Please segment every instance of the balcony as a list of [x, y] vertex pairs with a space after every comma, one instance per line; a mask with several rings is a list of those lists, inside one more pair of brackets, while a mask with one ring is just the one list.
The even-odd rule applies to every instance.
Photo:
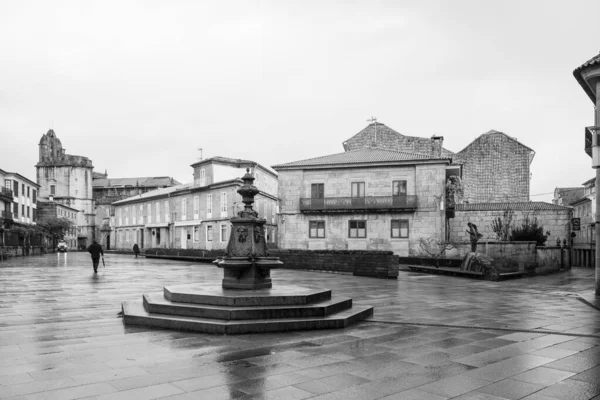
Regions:
[[13, 191], [5, 187], [1, 187], [0, 190], [0, 201], [11, 202], [12, 202], [14, 197], [13, 195]]
[[8, 221], [13, 221], [13, 215], [11, 212], [7, 211], [2, 211], [0, 214], [0, 216], [3, 220]]
[[300, 211], [304, 213], [360, 213], [369, 212], [373, 213], [396, 212], [413, 212], [417, 210], [417, 195], [407, 195], [405, 196], [378, 196], [356, 197], [336, 197], [314, 198], [300, 198]]

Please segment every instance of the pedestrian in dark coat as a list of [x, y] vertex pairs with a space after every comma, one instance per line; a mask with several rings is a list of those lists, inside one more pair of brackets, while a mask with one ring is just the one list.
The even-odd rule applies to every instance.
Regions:
[[94, 273], [97, 273], [100, 258], [101, 254], [103, 257], [103, 250], [101, 245], [95, 240], [93, 240], [93, 244], [88, 247], [88, 251], [91, 255], [91, 256], [93, 263]]
[[140, 251], [139, 247], [137, 243], [135, 243], [133, 247], [133, 251], [135, 255], [135, 258], [137, 258], [140, 252]]

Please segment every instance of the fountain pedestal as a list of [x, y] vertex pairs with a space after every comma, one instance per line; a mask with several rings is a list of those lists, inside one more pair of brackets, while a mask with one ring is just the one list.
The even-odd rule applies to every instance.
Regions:
[[264, 231], [266, 220], [259, 218], [257, 212], [252, 209], [254, 197], [260, 191], [251, 183], [255, 180], [248, 170], [242, 179], [244, 183], [238, 191], [246, 207], [231, 219], [232, 228], [225, 256], [212, 262], [224, 271], [221, 286], [213, 284], [199, 284], [176, 287], [165, 287], [162, 293], [144, 295], [142, 304], [128, 302], [123, 304], [123, 317], [126, 324], [149, 326], [171, 329], [230, 334], [237, 333], [285, 331], [292, 330], [342, 328], [351, 323], [364, 319], [373, 314], [373, 306], [352, 307], [352, 299], [340, 296], [332, 297], [330, 289], [289, 286], [272, 287], [270, 270], [284, 265], [279, 259], [268, 255]]

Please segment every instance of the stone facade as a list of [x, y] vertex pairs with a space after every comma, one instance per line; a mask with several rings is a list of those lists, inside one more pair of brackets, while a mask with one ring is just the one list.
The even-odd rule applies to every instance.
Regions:
[[503, 133], [495, 131], [490, 131], [476, 139], [464, 149], [453, 156], [453, 163], [461, 164], [463, 169], [464, 201], [471, 203], [518, 202], [529, 200], [530, 180], [530, 165], [534, 154], [533, 150]]
[[[121, 250], [130, 250], [136, 242], [143, 250], [147, 248], [217, 250], [226, 248], [231, 229], [229, 220], [244, 208], [237, 190], [242, 184], [240, 177], [244, 175], [247, 165], [233, 162], [228, 165], [229, 171], [224, 170], [227, 166], [223, 157], [218, 157], [220, 167], [214, 169], [210, 159], [192, 165], [196, 169], [200, 163], [204, 170], [204, 180], [195, 179], [193, 183], [173, 186], [152, 191], [113, 203], [115, 214], [110, 223], [115, 227], [115, 248]], [[272, 185], [277, 179], [277, 175], [263, 168], [255, 168], [257, 162], [249, 162], [253, 169], [252, 173], [260, 179], [259, 193], [255, 198], [254, 209], [259, 212], [260, 217], [266, 219], [265, 230], [266, 239], [272, 246], [275, 242], [277, 234], [276, 215], [278, 203], [275, 191], [278, 185]], [[218, 181], [220, 176], [237, 176], [233, 179]], [[219, 171], [215, 179], [214, 171]], [[263, 178], [268, 173], [268, 180]]]
[[530, 165], [534, 155], [534, 151], [506, 134], [493, 130], [481, 135], [457, 154], [442, 147], [444, 138], [440, 136], [432, 136], [430, 139], [403, 135], [381, 123], [372, 123], [360, 132], [343, 143], [344, 148], [347, 152], [374, 148], [395, 151], [403, 151], [417, 153], [435, 157], [452, 158], [454, 168], [452, 174], [461, 175], [464, 188], [464, 200], [472, 203], [495, 202], [516, 202], [529, 200], [530, 182]]
[[[450, 160], [445, 159], [428, 159], [401, 162], [396, 161], [387, 165], [382, 165], [382, 161], [366, 163], [358, 161], [341, 165], [321, 165], [317, 168], [291, 163], [273, 167], [279, 174], [280, 219], [279, 224], [279, 249], [330, 250], [381, 250], [392, 251], [398, 255], [411, 255], [417, 250], [420, 237], [444, 238], [444, 212], [441, 207], [446, 175], [445, 169]], [[351, 198], [351, 187], [353, 183], [364, 182], [364, 194], [366, 198], [392, 196], [392, 186], [394, 181], [406, 181], [406, 195], [416, 197], [416, 206], [412, 209], [395, 210], [391, 207], [371, 211], [356, 209], [316, 212], [309, 212], [301, 209], [301, 199], [311, 198], [311, 184], [323, 184], [325, 202]], [[366, 227], [365, 238], [350, 237], [350, 221], [365, 221]], [[408, 222], [406, 237], [392, 237], [392, 220], [399, 220]], [[315, 223], [324, 222], [324, 237], [310, 237], [309, 231], [311, 222]]]
[[4, 171], [0, 169], [0, 227], [8, 228], [13, 224], [36, 224], [38, 219], [37, 212], [37, 200], [40, 186], [29, 179], [18, 173]]
[[479, 233], [483, 235], [479, 242], [498, 240], [492, 229], [492, 223], [498, 217], [502, 218], [505, 209], [510, 208], [513, 212], [513, 222], [517, 224], [527, 216], [531, 218], [535, 217], [545, 230], [550, 232], [546, 244], [551, 246], [556, 244], [557, 239], [563, 240], [570, 237], [571, 208], [540, 202], [522, 202], [524, 203], [482, 204], [468, 204], [458, 205], [455, 214], [455, 218], [449, 220], [449, 237], [452, 242], [469, 242], [469, 235], [466, 231], [468, 222], [474, 223], [478, 228]]
[[92, 193], [92, 175], [93, 167], [92, 162], [88, 157], [70, 155], [66, 154], [60, 141], [53, 130], [49, 130], [41, 139], [39, 145], [39, 161], [36, 165], [37, 177], [37, 182], [40, 186], [39, 197], [47, 200], [54, 201], [79, 210], [76, 220], [76, 225], [79, 249], [85, 249], [95, 237], [95, 211]]

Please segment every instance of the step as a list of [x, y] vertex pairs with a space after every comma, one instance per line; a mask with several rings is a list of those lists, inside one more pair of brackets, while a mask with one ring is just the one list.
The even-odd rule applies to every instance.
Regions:
[[290, 285], [281, 285], [271, 288], [252, 290], [226, 289], [212, 283], [201, 284], [183, 285], [164, 287], [164, 296], [166, 299], [176, 303], [190, 303], [206, 305], [215, 305], [239, 307], [260, 306], [297, 305], [314, 303], [331, 299], [331, 289], [326, 289], [294, 286]]
[[323, 317], [272, 319], [248, 320], [231, 320], [227, 321], [212, 319], [149, 313], [144, 309], [142, 302], [127, 302], [122, 304], [124, 322], [129, 325], [134, 325], [168, 329], [210, 333], [233, 334], [268, 332], [277, 332], [297, 330], [330, 329], [336, 329], [343, 328], [355, 322], [365, 319], [373, 314], [373, 306], [355, 306], [347, 310]]
[[145, 309], [150, 313], [154, 313], [226, 320], [257, 319], [294, 318], [316, 317], [329, 315], [352, 307], [352, 299], [340, 296], [325, 300], [318, 303], [308, 304], [273, 306], [256, 306], [242, 307], [187, 303], [178, 303], [170, 301], [163, 296], [163, 293], [154, 293], [152, 294], [143, 294], [143, 300]]
[[478, 276], [482, 276], [484, 272], [476, 271], [469, 271], [461, 270], [460, 268], [448, 267], [423, 266], [417, 266], [411, 265], [407, 267], [412, 271], [437, 272], [451, 273], [469, 275]]

